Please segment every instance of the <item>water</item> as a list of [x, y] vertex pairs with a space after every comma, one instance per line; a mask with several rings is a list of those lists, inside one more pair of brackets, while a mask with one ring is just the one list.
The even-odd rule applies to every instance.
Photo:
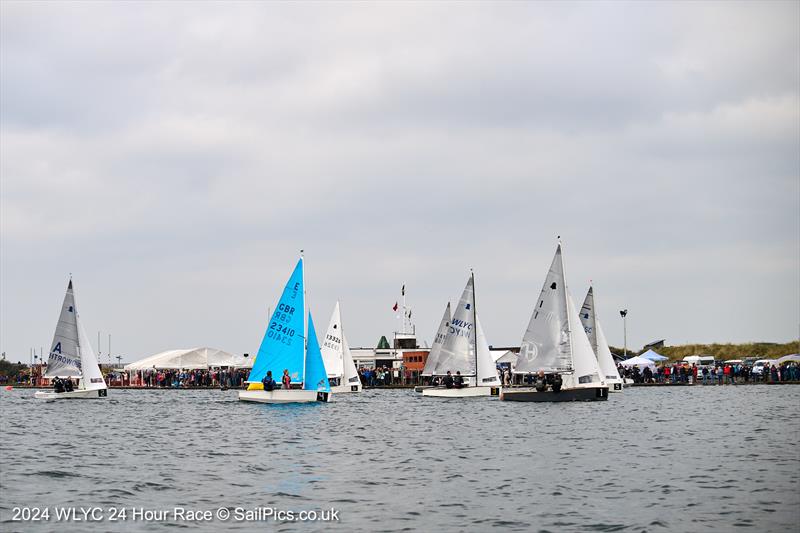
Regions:
[[[406, 390], [366, 391], [359, 395], [339, 395], [332, 404], [273, 406], [238, 403], [235, 391], [110, 391], [108, 401], [41, 402], [32, 400], [33, 390], [0, 391], [2, 469], [0, 479], [0, 531], [159, 531], [187, 525], [203, 531], [262, 528], [275, 531], [694, 531], [746, 529], [753, 531], [797, 531], [800, 520], [800, 387], [792, 386], [634, 388], [600, 403], [528, 404], [485, 398], [462, 400], [430, 399]], [[198, 511], [266, 507], [284, 510], [338, 510], [339, 522], [185, 522], [166, 520], [109, 521], [110, 508], [170, 510], [177, 506]], [[13, 506], [57, 507], [101, 507], [105, 520], [96, 522], [11, 522]]]

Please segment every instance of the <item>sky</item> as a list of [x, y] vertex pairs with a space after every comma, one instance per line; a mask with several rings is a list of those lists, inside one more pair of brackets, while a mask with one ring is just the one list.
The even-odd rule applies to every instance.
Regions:
[[579, 307], [592, 280], [599, 317], [611, 345], [623, 345], [622, 309], [627, 309], [627, 345], [634, 349], [659, 338], [670, 344], [795, 340], [800, 328], [800, 2], [523, 3], [21, 2], [0, 2], [0, 348], [10, 360], [30, 361], [30, 350], [49, 349], [68, 279], [72, 274], [81, 317], [104, 362], [110, 352], [128, 362], [168, 349], [210, 346], [238, 353], [255, 353], [283, 287], [304, 248], [309, 302], [319, 329], [325, 328], [336, 300], [341, 300], [344, 330], [352, 346], [373, 346], [400, 326], [392, 308], [403, 285], [421, 343], [431, 343], [446, 303], [457, 300], [473, 268], [478, 312], [491, 345], [519, 345], [560, 236], [569, 288]]

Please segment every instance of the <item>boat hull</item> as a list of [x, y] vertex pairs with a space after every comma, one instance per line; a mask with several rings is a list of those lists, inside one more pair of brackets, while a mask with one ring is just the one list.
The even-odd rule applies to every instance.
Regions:
[[107, 389], [80, 389], [69, 392], [63, 392], [57, 393], [53, 391], [36, 391], [34, 397], [38, 399], [49, 400], [76, 399], [90, 399], [107, 398]]
[[313, 390], [297, 389], [277, 389], [272, 391], [258, 390], [245, 390], [239, 391], [239, 401], [274, 404], [295, 403], [331, 402], [331, 393], [319, 392]]
[[414, 392], [421, 393], [426, 389], [430, 389], [437, 388], [437, 387], [433, 385], [429, 385], [425, 386], [424, 385], [414, 386]]
[[497, 387], [492, 387], [474, 386], [476, 387], [452, 388], [448, 389], [444, 387], [436, 387], [424, 388], [421, 394], [425, 397], [454, 398], [481, 397], [495, 396], [499, 395], [500, 389]]
[[587, 387], [583, 388], [562, 389], [558, 392], [549, 391], [538, 391], [534, 388], [503, 388], [500, 393], [500, 399], [507, 401], [534, 402], [560, 402], [583, 401], [604, 401], [608, 399], [609, 387]]
[[331, 392], [335, 394], [352, 393], [357, 393], [362, 391], [362, 387], [360, 383], [356, 384], [344, 384], [331, 387]]

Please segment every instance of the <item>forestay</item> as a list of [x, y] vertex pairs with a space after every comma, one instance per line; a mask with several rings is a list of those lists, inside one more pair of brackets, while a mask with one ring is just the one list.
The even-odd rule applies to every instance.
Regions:
[[76, 304], [74, 296], [72, 280], [70, 280], [67, 289], [48, 358], [47, 366], [44, 377], [48, 378], [57, 377], [80, 377], [82, 363]]
[[438, 330], [425, 364], [422, 374], [424, 376], [433, 376], [440, 356], [442, 346], [450, 325], [451, 315], [450, 303], [448, 302], [440, 323]]
[[303, 267], [303, 258], [301, 257], [287, 283], [277, 306], [271, 317], [247, 382], [252, 383], [260, 383], [269, 369], [277, 382], [283, 374], [284, 369], [288, 369], [292, 383], [300, 383], [304, 381], [304, 329], [305, 301]]
[[470, 276], [457, 306], [441, 348], [436, 366], [434, 370], [434, 375], [445, 375], [449, 370], [453, 374], [460, 372], [462, 376], [472, 376], [476, 375], [474, 311], [474, 285], [473, 276]]

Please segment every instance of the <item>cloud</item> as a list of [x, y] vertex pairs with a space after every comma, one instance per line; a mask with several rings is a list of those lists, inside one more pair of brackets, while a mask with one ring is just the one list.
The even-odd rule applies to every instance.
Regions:
[[[47, 344], [66, 275], [72, 272], [92, 328], [114, 332], [118, 349], [132, 358], [172, 347], [206, 344], [251, 353], [259, 343], [268, 306], [273, 306], [301, 247], [307, 250], [309, 279], [317, 322], [326, 320], [335, 299], [342, 298], [350, 343], [371, 345], [395, 326], [390, 307], [405, 281], [421, 337], [431, 340], [446, 301], [459, 295], [471, 266], [474, 270], [483, 323], [492, 344], [515, 344], [521, 337], [559, 235], [564, 236], [571, 288], [580, 301], [589, 278], [596, 280], [600, 315], [613, 324], [617, 306], [631, 308], [630, 342], [641, 344], [658, 337], [678, 341], [787, 340], [795, 335], [798, 316], [800, 86], [798, 6], [792, 3], [664, 4], [607, 3], [438, 5], [434, 4], [87, 4], [2, 2], [0, 22], [0, 230], [2, 238], [2, 351], [25, 354], [30, 345]], [[606, 325], [611, 343], [621, 343], [621, 333]]]

